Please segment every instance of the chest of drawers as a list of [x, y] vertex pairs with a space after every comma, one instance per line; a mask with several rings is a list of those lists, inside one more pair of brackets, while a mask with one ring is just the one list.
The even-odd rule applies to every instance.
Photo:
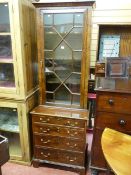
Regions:
[[[131, 94], [127, 93], [115, 92], [97, 91], [96, 113], [95, 120], [94, 129], [94, 133], [92, 146], [91, 155], [91, 168], [97, 170], [106, 170], [107, 168], [107, 164], [102, 151], [101, 144], [101, 137], [102, 133], [105, 128], [106, 127], [114, 129], [118, 131], [125, 132], [123, 133], [131, 134]], [[99, 159], [96, 158], [98, 157]]]
[[87, 121], [87, 117], [88, 115], [87, 110], [81, 109], [75, 109], [63, 108], [55, 107], [43, 106], [39, 106], [37, 107], [31, 111], [33, 138], [33, 148], [34, 152], [33, 165], [38, 167], [40, 162], [45, 163], [62, 166], [63, 167], [65, 167], [65, 169], [77, 172], [82, 175], [86, 174], [85, 173], [86, 153], [86, 135]]

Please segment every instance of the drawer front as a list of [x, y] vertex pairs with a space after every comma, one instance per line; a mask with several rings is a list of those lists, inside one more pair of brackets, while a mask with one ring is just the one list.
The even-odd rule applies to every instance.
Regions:
[[46, 148], [35, 147], [34, 151], [35, 155], [35, 158], [43, 160], [51, 161], [61, 163], [69, 164], [73, 165], [84, 166], [84, 160], [85, 158], [84, 153], [75, 152], [67, 151], [60, 150], [47, 148], [45, 147]]
[[131, 132], [131, 115], [125, 114], [108, 113], [104, 112], [98, 112], [96, 116], [95, 123], [95, 128], [102, 129], [104, 129], [106, 127], [112, 128], [113, 129], [118, 130], [122, 132]]
[[78, 130], [78, 128], [62, 127], [57, 126], [53, 125], [43, 124], [35, 124], [37, 123], [33, 124], [33, 131], [34, 133], [49, 134], [55, 136], [63, 136], [67, 137], [82, 138], [80, 139], [84, 138], [85, 140], [86, 135], [85, 137], [83, 136], [87, 134], [86, 133], [85, 130], [80, 128]]
[[35, 122], [42, 123], [54, 124], [66, 126], [77, 127], [81, 128], [85, 128], [86, 124], [86, 121], [84, 120], [77, 119], [73, 119], [61, 117], [51, 116], [37, 115], [33, 115], [32, 118], [32, 122], [35, 123]]
[[97, 95], [97, 111], [105, 111], [118, 113], [129, 114], [131, 113], [131, 96], [127, 95], [122, 95], [118, 94], [120, 95], [115, 94], [111, 95], [112, 94], [106, 94], [104, 91], [104, 94]]
[[61, 137], [46, 135], [42, 136], [44, 135], [34, 135], [34, 141], [35, 145], [40, 146], [42, 146], [56, 148], [68, 150], [77, 151], [84, 152], [85, 148], [85, 144], [86, 145], [84, 141], [82, 141], [79, 139], [72, 139]]

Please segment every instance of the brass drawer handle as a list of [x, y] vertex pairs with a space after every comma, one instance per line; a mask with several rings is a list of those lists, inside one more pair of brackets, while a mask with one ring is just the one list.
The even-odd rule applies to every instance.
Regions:
[[77, 145], [78, 144], [70, 145], [69, 141], [68, 143], [67, 141], [66, 145], [72, 148], [75, 148]]
[[110, 105], [114, 105], [114, 100], [113, 99], [109, 99], [108, 102]]
[[72, 162], [76, 161], [76, 157], [74, 161], [74, 159], [71, 159], [68, 161]]
[[40, 120], [42, 123], [46, 123], [50, 121], [49, 117], [47, 120], [42, 120], [44, 119], [40, 117]]
[[50, 157], [50, 153], [49, 152], [48, 154], [43, 156], [46, 158]]
[[75, 136], [79, 133], [77, 132], [73, 133], [71, 133], [70, 136]]
[[45, 130], [42, 130], [43, 133], [47, 133], [51, 130], [49, 129]]
[[120, 118], [119, 123], [121, 126], [125, 126], [126, 122], [125, 120], [121, 119]]
[[60, 128], [57, 128], [57, 132], [60, 132]]
[[70, 121], [67, 121], [67, 124], [70, 124]]
[[42, 155], [47, 158], [48, 157], [50, 156], [50, 153], [49, 153], [46, 155], [45, 156], [43, 152], [41, 152], [41, 156]]
[[70, 162], [72, 162], [76, 161], [76, 157], [75, 156], [72, 160], [69, 156], [67, 156], [67, 160], [68, 158]]
[[46, 144], [52, 141], [48, 140], [44, 142], [43, 141], [45, 140], [41, 139], [41, 143], [42, 142]]

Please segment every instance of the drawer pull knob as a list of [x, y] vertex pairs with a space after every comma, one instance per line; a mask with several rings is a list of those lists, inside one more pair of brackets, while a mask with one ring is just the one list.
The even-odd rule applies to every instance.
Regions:
[[40, 118], [40, 121], [44, 120], [42, 119], [44, 118]]
[[43, 155], [43, 152], [39, 153], [42, 155]]
[[119, 123], [122, 127], [123, 126], [126, 124], [126, 121], [122, 119], [119, 121]]
[[114, 105], [114, 100], [113, 99], [109, 99], [108, 102], [110, 105]]

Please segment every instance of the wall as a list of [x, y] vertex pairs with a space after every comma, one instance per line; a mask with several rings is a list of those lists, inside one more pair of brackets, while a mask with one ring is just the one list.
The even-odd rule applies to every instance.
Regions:
[[93, 67], [95, 66], [95, 64], [97, 56], [98, 43], [99, 29], [99, 25], [104, 24], [117, 25], [131, 25], [131, 0], [96, 0], [96, 7], [93, 11], [92, 16], [92, 26], [91, 43], [91, 55], [90, 66]]

